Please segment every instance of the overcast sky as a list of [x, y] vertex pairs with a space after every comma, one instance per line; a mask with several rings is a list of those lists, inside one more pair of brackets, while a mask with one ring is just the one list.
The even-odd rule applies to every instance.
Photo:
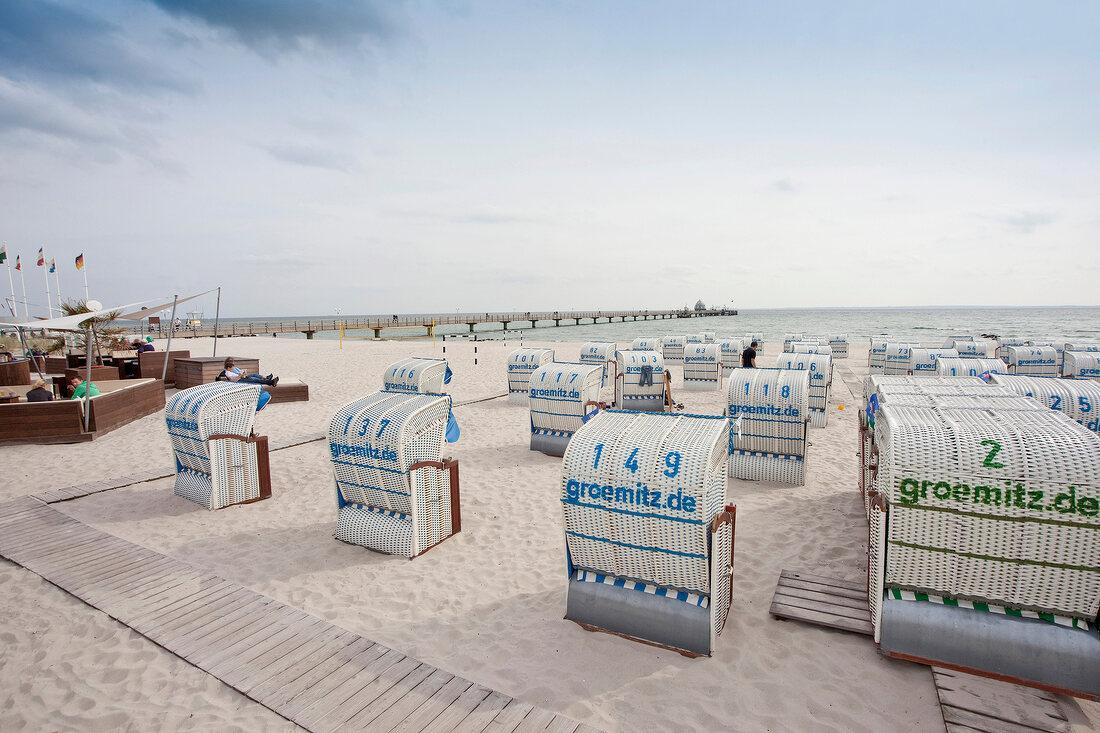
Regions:
[[84, 252], [92, 297], [111, 304], [223, 286], [222, 313], [232, 316], [350, 313], [673, 307], [696, 302], [745, 308], [834, 306], [1098, 304], [1100, 247], [1100, 3], [1082, 2], [516, 2], [374, 2], [367, 0], [7, 0], [0, 2], [0, 240], [22, 258], [32, 313], [46, 314], [43, 270], [33, 265], [39, 246], [57, 261], [64, 296], [83, 295], [73, 258]]

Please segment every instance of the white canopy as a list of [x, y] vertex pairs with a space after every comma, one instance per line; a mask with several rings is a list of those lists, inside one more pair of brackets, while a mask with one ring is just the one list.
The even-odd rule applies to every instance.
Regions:
[[125, 305], [102, 309], [91, 312], [35, 321], [0, 321], [0, 326], [18, 327], [35, 329], [81, 331], [80, 324], [90, 319], [118, 311], [117, 319], [140, 320], [172, 306], [173, 303], [180, 304], [216, 291], [212, 289], [207, 291], [175, 300], [171, 298], [156, 298]]

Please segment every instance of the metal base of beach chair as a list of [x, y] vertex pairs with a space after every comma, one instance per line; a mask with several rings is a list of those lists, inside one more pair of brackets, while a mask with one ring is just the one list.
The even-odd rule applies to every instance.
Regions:
[[606, 631], [641, 641], [701, 655], [711, 655], [711, 617], [709, 609], [675, 599], [601, 583], [570, 580], [568, 587], [566, 619], [576, 622], [587, 628]]
[[1060, 626], [1044, 620], [1011, 616], [929, 602], [886, 599], [882, 611], [880, 649], [889, 656], [925, 663], [941, 665], [1029, 685], [1094, 698], [1100, 695], [1100, 637], [1094, 624], [1087, 630]]
[[563, 456], [573, 433], [542, 430], [537, 430], [532, 432], [530, 444], [531, 451], [538, 451], [553, 456], [559, 457]]
[[730, 453], [728, 466], [729, 476], [745, 480], [760, 481], [768, 481], [799, 485], [805, 485], [805, 459], [801, 456], [791, 456], [735, 450]]
[[809, 411], [810, 417], [810, 421], [809, 423], [811, 427], [822, 428], [827, 427], [827, 410], [811, 408]]
[[622, 404], [615, 407], [627, 411], [646, 412], [664, 412], [666, 408], [665, 403], [664, 396], [660, 395], [652, 398], [628, 396], [624, 396], [622, 400]]

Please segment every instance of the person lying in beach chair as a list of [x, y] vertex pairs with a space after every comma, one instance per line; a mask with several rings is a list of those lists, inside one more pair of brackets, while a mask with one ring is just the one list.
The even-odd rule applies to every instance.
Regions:
[[236, 367], [232, 357], [227, 357], [224, 363], [223, 370], [216, 379], [216, 381], [224, 381], [248, 383], [276, 386], [280, 378], [271, 374], [265, 376], [253, 373], [247, 373]]

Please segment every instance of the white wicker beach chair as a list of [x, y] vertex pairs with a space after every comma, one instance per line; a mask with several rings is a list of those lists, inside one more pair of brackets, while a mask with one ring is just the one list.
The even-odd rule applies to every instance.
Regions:
[[706, 344], [716, 343], [716, 332], [702, 332], [701, 336], [702, 335]]
[[661, 352], [665, 362], [682, 362], [684, 357], [684, 351], [686, 344], [686, 336], [680, 335], [670, 335], [661, 338]]
[[754, 341], [756, 341], [758, 350], [762, 350], [765, 344], [765, 334], [761, 332], [759, 333], [750, 333], [745, 335], [744, 339], [746, 346], [750, 345]]
[[1066, 342], [1064, 345], [1064, 350], [1079, 352], [1100, 352], [1100, 341], [1092, 341], [1076, 340], [1072, 342]]
[[1068, 378], [1100, 380], [1100, 351], [1083, 352], [1071, 351], [1064, 352], [1063, 375]]
[[394, 392], [440, 394], [445, 393], [445, 385], [450, 383], [452, 375], [448, 362], [444, 359], [421, 357], [410, 357], [394, 363], [387, 368], [383, 381], [383, 390]]
[[735, 508], [724, 506], [729, 424], [722, 418], [612, 411], [603, 411], [574, 434], [562, 461], [561, 488], [569, 576], [566, 618], [585, 626], [698, 655], [711, 655], [728, 613], [732, 597], [732, 555]]
[[617, 345], [612, 342], [588, 342], [583, 344], [580, 350], [580, 362], [584, 364], [592, 364], [601, 366], [601, 386], [605, 386], [608, 376], [608, 362], [614, 360], [617, 349]]
[[685, 343], [689, 345], [703, 344], [706, 343], [706, 338], [704, 334], [700, 333], [696, 334], [690, 334], [686, 335], [685, 339]]
[[887, 654], [971, 670], [1055, 688], [1095, 695], [1100, 693], [1100, 639], [1096, 628], [1100, 589], [1100, 439], [1058, 411], [1009, 408], [1006, 400], [1003, 405], [983, 408], [882, 406], [875, 424], [878, 493], [872, 499], [870, 513], [869, 599], [875, 640]]
[[828, 417], [828, 401], [831, 384], [832, 360], [830, 355], [825, 354], [798, 352], [782, 353], [776, 359], [776, 369], [805, 370], [809, 372], [809, 399], [808, 404], [810, 420], [809, 424], [813, 427], [826, 427]]
[[994, 356], [1008, 362], [1008, 353], [1007, 348], [1014, 346], [1027, 346], [1029, 339], [1021, 337], [1001, 337], [996, 339]]
[[810, 419], [809, 400], [810, 371], [804, 370], [789, 370], [758, 368], [738, 368], [729, 377], [727, 415], [730, 421], [729, 470], [731, 476], [742, 479], [773, 481], [804, 486], [807, 437], [807, 426]]
[[798, 353], [821, 354], [832, 356], [832, 347], [827, 343], [814, 340], [805, 340], [792, 342], [789, 349], [783, 353]]
[[719, 389], [721, 374], [721, 354], [719, 345], [714, 343], [708, 344], [692, 344], [685, 347], [684, 362], [684, 389], [694, 391], [710, 391]]
[[937, 358], [935, 362], [935, 373], [939, 376], [980, 376], [984, 374], [1007, 373], [1007, 366], [1003, 361], [993, 358], [973, 358], [960, 356], [959, 358]]
[[960, 358], [988, 358], [988, 351], [986, 343], [972, 340], [949, 339], [949, 344], [946, 348], [952, 348], [958, 353]]
[[889, 335], [881, 334], [870, 338], [870, 346], [868, 358], [869, 372], [872, 374], [881, 374], [885, 373], [885, 362], [887, 345], [893, 340]]
[[643, 337], [633, 339], [631, 347], [632, 350], [645, 351], [661, 351], [661, 339], [656, 337]]
[[663, 357], [656, 351], [633, 350], [629, 351], [616, 351], [616, 368], [615, 405], [621, 409], [630, 411], [662, 412], [668, 409], [665, 398], [666, 392], [665, 367]]
[[952, 335], [948, 335], [944, 341], [943, 348], [955, 349], [958, 350], [956, 344], [967, 343], [974, 343], [975, 341], [974, 336], [970, 334], [956, 334]]
[[540, 367], [531, 374], [529, 397], [531, 428], [530, 449], [555, 456], [562, 456], [572, 436], [598, 409], [588, 403], [598, 402], [602, 379], [603, 364], [578, 364], [554, 362]]
[[718, 341], [721, 357], [723, 375], [728, 375], [733, 369], [741, 366], [741, 356], [746, 347], [746, 342], [740, 338], [723, 338]]
[[529, 379], [532, 372], [545, 364], [553, 362], [555, 354], [554, 349], [538, 348], [519, 348], [510, 353], [507, 360], [507, 367], [509, 400], [523, 403], [527, 401]]
[[993, 383], [1025, 396], [1033, 398], [1048, 408], [1060, 411], [1092, 432], [1100, 434], [1100, 384], [1090, 380], [1080, 380], [995, 374], [990, 378]]
[[832, 350], [832, 355], [834, 359], [848, 358], [849, 347], [848, 334], [833, 334], [828, 336], [828, 343]]
[[1042, 376], [1057, 377], [1059, 372], [1059, 362], [1055, 348], [1049, 347], [1006, 346], [1004, 350], [1007, 356], [1005, 360], [1008, 365], [1009, 373], [1027, 376]]
[[445, 395], [406, 394], [381, 391], [352, 401], [337, 410], [329, 424], [328, 446], [334, 473], [338, 511], [336, 539], [384, 553], [413, 558], [460, 530], [458, 462], [442, 459], [442, 446], [451, 414], [451, 398]]
[[800, 342], [804, 340], [804, 334], [798, 333], [800, 334], [785, 334], [783, 338], [783, 352], [791, 352], [791, 344], [794, 342]]
[[253, 436], [252, 431], [261, 389], [260, 385], [228, 382], [216, 382], [182, 390], [168, 399], [165, 409], [165, 419], [177, 466], [174, 488], [175, 494], [213, 510], [232, 505], [260, 500], [271, 495], [267, 440], [266, 436]]
[[920, 346], [920, 343], [898, 342], [891, 341], [885, 346], [884, 369], [883, 373], [887, 375], [906, 375], [909, 371], [909, 361], [911, 348]]
[[937, 374], [936, 361], [940, 358], [959, 358], [959, 354], [955, 349], [914, 347], [910, 347], [909, 354], [908, 371], [914, 375]]

